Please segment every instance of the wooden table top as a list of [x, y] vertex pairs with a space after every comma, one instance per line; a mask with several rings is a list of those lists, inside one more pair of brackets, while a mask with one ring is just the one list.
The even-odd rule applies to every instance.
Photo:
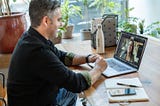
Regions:
[[[138, 72], [133, 73], [115, 77], [118, 78], [126, 77], [124, 78], [138, 77], [142, 83], [145, 90], [149, 97], [149, 102], [138, 102], [130, 103], [129, 106], [160, 106], [160, 100], [159, 102], [160, 96], [160, 82], [159, 84], [160, 76], [160, 40], [152, 39], [154, 38], [149, 38], [148, 41], [144, 55]], [[85, 95], [90, 103], [93, 105], [91, 106], [119, 106], [119, 104], [117, 103], [109, 103], [108, 100], [104, 83], [104, 81], [108, 79], [109, 78], [105, 77], [102, 75], [96, 83], [89, 88], [89, 89], [85, 91]], [[73, 52], [79, 54], [84, 54], [95, 53], [95, 48], [94, 50], [91, 46], [91, 42], [88, 40], [86, 41], [80, 41], [67, 43], [61, 44], [56, 45], [58, 48], [63, 50]], [[104, 54], [103, 55], [104, 58], [112, 57], [114, 53], [115, 49], [115, 47], [108, 47], [110, 48], [106, 48], [106, 53]], [[72, 69], [77, 70], [89, 70], [89, 67], [86, 65], [81, 65], [83, 66], [75, 67], [71, 67]]]

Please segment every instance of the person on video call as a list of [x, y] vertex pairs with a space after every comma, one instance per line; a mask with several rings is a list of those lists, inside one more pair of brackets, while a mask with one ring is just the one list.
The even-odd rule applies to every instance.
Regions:
[[[75, 54], [58, 50], [54, 45], [49, 39], [52, 36], [56, 36], [57, 30], [62, 24], [61, 20], [61, 16], [60, 3], [55, 0], [31, 0], [29, 7], [29, 14], [31, 22], [31, 26], [22, 36], [19, 40], [13, 52], [10, 64], [7, 83], [8, 106], [75, 106], [77, 97], [77, 93], [79, 93], [89, 88], [100, 76], [102, 72], [106, 69], [107, 65], [104, 59], [100, 56], [96, 54], [85, 56]], [[75, 73], [65, 66], [75, 65], [79, 65], [87, 62], [95, 62], [94, 68], [90, 71], [84, 71], [80, 73]]]
[[134, 62], [134, 56], [133, 52], [134, 48], [134, 41], [135, 40], [131, 39], [130, 40], [125, 51], [123, 51], [123, 54], [122, 52], [121, 57], [128, 61], [133, 62]]

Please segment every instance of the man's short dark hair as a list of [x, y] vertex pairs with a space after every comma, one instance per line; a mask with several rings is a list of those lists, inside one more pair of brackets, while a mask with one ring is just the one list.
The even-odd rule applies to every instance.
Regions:
[[34, 27], [36, 27], [40, 25], [41, 21], [44, 16], [48, 16], [49, 13], [54, 12], [54, 10], [60, 7], [60, 5], [59, 1], [55, 0], [31, 0], [29, 8], [29, 14], [31, 22], [31, 26]]

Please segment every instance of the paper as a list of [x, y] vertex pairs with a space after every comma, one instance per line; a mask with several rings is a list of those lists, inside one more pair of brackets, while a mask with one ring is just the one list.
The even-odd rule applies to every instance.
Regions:
[[[149, 98], [144, 89], [142, 85], [142, 84], [138, 78], [124, 78], [118, 79], [120, 78], [115, 78], [113, 79], [109, 79], [105, 80], [105, 85], [107, 90], [107, 94], [108, 96], [109, 102], [133, 102], [148, 101], [149, 99]], [[117, 81], [118, 82], [126, 84], [139, 86], [135, 88], [136, 92], [136, 95], [123, 96], [119, 96], [113, 97], [110, 95], [109, 90], [113, 89], [122, 88], [129, 88], [131, 87], [121, 85], [117, 85]]]
[[112, 79], [107, 79], [105, 82], [105, 84], [106, 88], [110, 89], [109, 88], [115, 89], [113, 88], [128, 88], [128, 86], [117, 85], [118, 81], [120, 83], [122, 83], [130, 85], [135, 85], [141, 87], [142, 87], [142, 85], [139, 79], [137, 78], [124, 78], [118, 79], [120, 78], [116, 78]]

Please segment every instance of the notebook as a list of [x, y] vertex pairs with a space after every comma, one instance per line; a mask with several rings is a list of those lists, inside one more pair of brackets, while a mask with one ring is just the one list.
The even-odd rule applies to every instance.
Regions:
[[118, 75], [125, 74], [138, 71], [146, 46], [147, 42], [147, 38], [146, 37], [134, 34], [122, 31], [121, 34], [121, 36], [115, 52], [113, 58], [109, 58], [105, 59], [107, 61], [108, 65], [107, 69], [103, 72], [103, 76], [104, 75], [108, 77], [116, 76]]
[[[149, 101], [149, 98], [143, 87], [141, 82], [140, 82], [139, 78], [135, 77], [136, 78], [114, 78], [105, 80], [105, 85], [107, 92], [107, 97], [108, 95], [109, 102], [113, 103], [116, 102], [138, 102], [143, 101], [141, 102]], [[131, 88], [128, 86], [123, 86], [125, 85], [133, 85], [137, 87], [135, 87], [136, 94], [134, 95], [118, 96], [111, 96], [109, 92], [111, 91], [109, 90], [118, 89]], [[121, 83], [125, 84], [123, 85], [118, 85], [117, 83]]]

